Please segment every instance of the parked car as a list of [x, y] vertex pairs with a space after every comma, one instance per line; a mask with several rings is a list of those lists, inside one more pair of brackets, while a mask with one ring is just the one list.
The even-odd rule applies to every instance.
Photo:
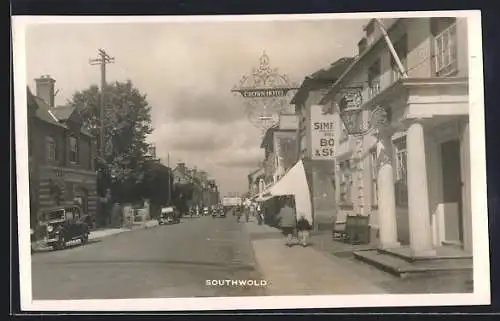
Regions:
[[161, 213], [159, 218], [158, 221], [159, 225], [180, 223], [179, 214], [177, 210], [174, 206], [167, 206], [169, 207], [164, 207], [161, 209]]
[[82, 244], [87, 243], [90, 232], [88, 224], [84, 220], [87, 216], [82, 214], [79, 206], [61, 206], [43, 212], [40, 219], [40, 223], [38, 230], [44, 243], [54, 249], [65, 249], [67, 241], [80, 240]]
[[209, 215], [210, 213], [210, 212], [208, 207], [204, 207], [203, 211], [203, 215]]
[[217, 217], [224, 218], [226, 217], [226, 213], [224, 209], [220, 208], [213, 211], [215, 212], [215, 216]]

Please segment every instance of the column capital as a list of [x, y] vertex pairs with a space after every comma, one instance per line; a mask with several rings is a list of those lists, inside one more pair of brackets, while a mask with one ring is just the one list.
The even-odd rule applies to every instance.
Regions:
[[419, 124], [423, 126], [432, 118], [429, 117], [408, 117], [410, 118], [406, 118], [401, 121], [401, 125], [402, 129], [408, 129], [411, 125], [415, 124]]

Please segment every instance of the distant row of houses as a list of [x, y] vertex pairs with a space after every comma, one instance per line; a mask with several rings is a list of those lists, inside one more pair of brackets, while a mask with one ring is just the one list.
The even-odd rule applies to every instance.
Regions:
[[[369, 217], [373, 240], [383, 249], [400, 248], [414, 256], [434, 256], [439, 248], [450, 246], [471, 254], [472, 248], [472, 223], [471, 215], [469, 113], [468, 84], [468, 31], [466, 18], [446, 17], [381, 19], [385, 29], [407, 75], [403, 75], [374, 18], [364, 27], [364, 35], [358, 44], [357, 57], [344, 57], [333, 63], [330, 67], [306, 76], [291, 102], [295, 107], [295, 112], [280, 115], [280, 122], [266, 131], [261, 146], [265, 150], [263, 164], [248, 175], [249, 192], [267, 204], [273, 203], [272, 192], [299, 161], [304, 164], [306, 181], [295, 183], [304, 185], [304, 193], [310, 194], [311, 212], [314, 228], [320, 230], [345, 221], [347, 215], [360, 214]], [[387, 113], [389, 123], [383, 130], [360, 137], [354, 137], [347, 132], [338, 105], [345, 96], [346, 89], [354, 87], [360, 89], [359, 99], [363, 110], [361, 121], [367, 123], [371, 111], [376, 107], [382, 107]]]
[[173, 182], [175, 187], [192, 186], [192, 193], [187, 201], [189, 207], [195, 207], [202, 208], [216, 205], [220, 200], [220, 195], [218, 185], [214, 179], [209, 179], [207, 171], [198, 170], [195, 168], [188, 168], [185, 163], [179, 162], [173, 170]]

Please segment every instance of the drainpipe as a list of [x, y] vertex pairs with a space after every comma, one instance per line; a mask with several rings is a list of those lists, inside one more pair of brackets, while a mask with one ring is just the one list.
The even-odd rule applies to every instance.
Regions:
[[392, 42], [383, 24], [380, 19], [376, 18], [375, 21], [376, 21], [383, 36], [392, 55], [397, 64], [400, 71], [404, 78], [408, 77], [407, 73], [398, 55], [395, 50]]

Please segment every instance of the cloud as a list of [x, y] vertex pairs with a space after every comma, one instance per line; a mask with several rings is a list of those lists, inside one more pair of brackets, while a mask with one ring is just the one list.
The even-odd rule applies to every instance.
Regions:
[[231, 137], [218, 130], [217, 124], [211, 121], [204, 120], [190, 121], [185, 120], [177, 122], [169, 122], [155, 129], [153, 141], [158, 145], [156, 149], [169, 149], [177, 151], [191, 151], [195, 153], [206, 152], [213, 152], [225, 148], [232, 143]]
[[192, 152], [194, 157], [207, 156], [214, 158], [219, 153], [223, 153], [232, 150], [246, 149], [250, 147], [256, 147], [260, 146], [260, 138], [258, 130], [255, 128], [245, 119], [223, 124], [205, 119], [187, 119], [180, 121], [165, 121], [161, 126], [156, 126], [150, 140], [156, 144], [158, 152], [167, 151], [176, 152], [174, 151]]
[[253, 168], [257, 166], [260, 161], [261, 163], [263, 156], [263, 151], [259, 148], [253, 147], [255, 148], [247, 149], [243, 148], [232, 150], [228, 150], [224, 153], [224, 157], [216, 161], [215, 164], [220, 167], [229, 168]]
[[218, 93], [203, 93], [197, 92], [196, 88], [185, 88], [180, 90], [176, 96], [171, 98], [171, 110], [166, 114], [176, 120], [199, 120], [210, 121], [216, 123], [228, 123], [245, 117], [244, 109], [234, 103], [234, 98], [225, 96]]

